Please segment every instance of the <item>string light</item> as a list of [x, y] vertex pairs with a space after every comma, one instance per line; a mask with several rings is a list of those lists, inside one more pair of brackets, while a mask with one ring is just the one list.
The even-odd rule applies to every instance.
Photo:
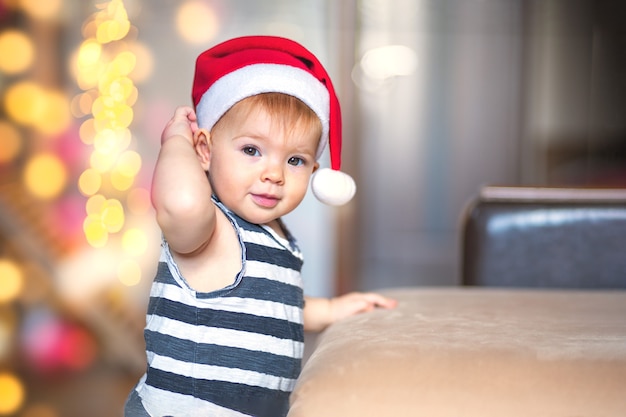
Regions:
[[0, 258], [0, 303], [10, 302], [18, 296], [22, 290], [24, 278], [21, 270], [16, 263], [8, 259], [4, 259]]
[[18, 30], [13, 30], [9, 29], [0, 34], [0, 71], [9, 74], [18, 74], [24, 71], [30, 67], [34, 59], [35, 53], [35, 49], [31, 39], [24, 33]]
[[12, 373], [4, 372], [0, 374], [0, 415], [8, 415], [13, 413], [20, 408], [25, 398], [25, 389], [20, 379]]
[[[131, 27], [127, 13], [121, 0], [113, 0], [98, 6], [99, 10], [91, 16], [83, 26], [84, 40], [75, 54], [73, 70], [78, 86], [84, 91], [72, 99], [72, 113], [78, 116], [87, 116], [79, 131], [82, 142], [92, 148], [89, 165], [78, 178], [78, 190], [88, 198], [83, 229], [87, 241], [92, 247], [101, 248], [108, 244], [110, 235], [123, 231], [127, 217], [123, 200], [131, 193], [142, 164], [141, 156], [131, 148], [134, 139], [129, 128], [134, 119], [133, 106], [137, 98], [137, 89], [133, 80], [133, 72], [137, 63], [136, 50], [144, 51], [135, 44], [127, 40]], [[136, 242], [146, 238], [142, 230], [128, 231]], [[128, 267], [119, 275], [122, 282], [135, 282], [129, 277]], [[126, 253], [137, 256], [138, 252], [126, 249]], [[142, 234], [140, 239], [135, 234]]]
[[43, 153], [29, 159], [24, 171], [24, 182], [26, 186], [33, 195], [41, 199], [50, 200], [58, 196], [64, 190], [67, 180], [67, 169], [59, 157], [51, 153]]

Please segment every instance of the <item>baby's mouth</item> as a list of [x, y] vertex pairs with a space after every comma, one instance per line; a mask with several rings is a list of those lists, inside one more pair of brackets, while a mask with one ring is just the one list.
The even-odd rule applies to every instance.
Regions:
[[276, 206], [280, 200], [279, 199], [279, 198], [273, 195], [265, 194], [251, 194], [252, 198], [255, 203], [260, 206], [266, 208], [272, 208]]

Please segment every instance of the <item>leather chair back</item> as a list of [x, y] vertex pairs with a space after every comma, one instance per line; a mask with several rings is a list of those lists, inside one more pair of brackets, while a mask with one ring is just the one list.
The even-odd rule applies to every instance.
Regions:
[[626, 189], [575, 189], [508, 187], [486, 187], [481, 190], [480, 196], [469, 205], [463, 217], [461, 282], [465, 285], [512, 287], [577, 288], [609, 289], [614, 288], [626, 288]]

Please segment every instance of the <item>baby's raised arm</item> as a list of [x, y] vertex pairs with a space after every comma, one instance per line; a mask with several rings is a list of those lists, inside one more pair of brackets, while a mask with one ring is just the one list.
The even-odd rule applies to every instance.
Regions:
[[172, 118], [164, 128], [161, 139], [161, 147], [154, 171], [152, 186], [152, 203], [156, 211], [157, 221], [171, 248], [176, 252], [186, 254], [194, 252], [205, 244], [211, 236], [215, 225], [215, 207], [211, 199], [211, 187], [200, 159], [195, 149], [194, 134], [198, 129], [195, 113], [191, 107], [179, 107]]

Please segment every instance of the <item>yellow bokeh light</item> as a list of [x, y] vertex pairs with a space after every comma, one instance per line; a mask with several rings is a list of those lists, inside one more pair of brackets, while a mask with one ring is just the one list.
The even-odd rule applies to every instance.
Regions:
[[124, 176], [133, 177], [137, 175], [140, 170], [142, 162], [141, 157], [137, 152], [133, 151], [126, 151], [119, 156], [117, 168]]
[[131, 142], [132, 136], [131, 131], [127, 128], [116, 128], [115, 132], [118, 138], [118, 150], [121, 152], [128, 148]]
[[137, 59], [134, 53], [128, 50], [124, 50], [117, 55], [110, 64], [109, 69], [111, 73], [117, 76], [125, 76], [131, 73], [135, 67]]
[[141, 168], [141, 157], [136, 151], [126, 151], [120, 155], [117, 164], [111, 173], [111, 180], [113, 187], [120, 191], [128, 190], [132, 185], [136, 176]]
[[19, 296], [23, 287], [23, 283], [24, 279], [22, 271], [16, 263], [7, 259], [0, 259], [0, 303], [13, 301], [12, 300]]
[[20, 134], [14, 126], [4, 121], [0, 121], [0, 164], [12, 161], [19, 153], [22, 147]]
[[130, 29], [130, 23], [122, 1], [120, 0], [112, 0], [108, 5], [106, 9], [98, 15], [98, 18], [103, 20], [98, 22], [96, 30], [96, 35], [98, 42], [104, 44], [124, 38], [128, 33]]
[[147, 246], [147, 238], [145, 234], [142, 230], [134, 228], [135, 229], [130, 229], [125, 232], [122, 239], [122, 246], [126, 253], [132, 256], [139, 256], [145, 253]]
[[52, 154], [45, 154], [45, 153], [33, 157], [29, 160], [25, 168], [23, 179], [28, 190], [35, 196], [42, 199], [50, 199], [58, 196], [63, 190], [66, 185], [67, 179], [67, 170], [59, 158]]
[[35, 49], [31, 40], [27, 35], [20, 31], [16, 30], [6, 30], [0, 34], [0, 70], [8, 74], [18, 74], [28, 69], [31, 65], [33, 61], [35, 53]]
[[[93, 141], [94, 149], [99, 153], [116, 157], [130, 145], [132, 136], [130, 130], [126, 128], [116, 128], [118, 129], [105, 128], [96, 133]], [[107, 163], [110, 162], [107, 158]]]
[[118, 77], [106, 86], [106, 91], [101, 90], [102, 93], [105, 93], [112, 97], [115, 101], [119, 102], [126, 101], [133, 94], [134, 88], [134, 84], [129, 78], [125, 77]]
[[25, 390], [21, 380], [11, 373], [5, 372], [0, 373], [0, 414], [4, 414], [6, 415], [15, 413], [22, 406], [25, 396]]
[[29, 15], [35, 18], [43, 20], [47, 20], [52, 19], [57, 17], [61, 8], [62, 4], [62, 0], [19, 0], [19, 3], [22, 9]]
[[95, 215], [88, 215], [85, 219], [83, 223], [83, 230], [88, 243], [92, 246], [98, 248], [104, 247], [108, 241], [108, 232], [106, 227], [102, 221], [101, 216]]
[[89, 69], [94, 66], [98, 64], [102, 53], [102, 46], [98, 42], [93, 39], [86, 39], [80, 46], [78, 52], [77, 62], [79, 69]]
[[92, 195], [86, 206], [88, 215], [84, 223], [84, 229], [88, 242], [93, 246], [100, 247], [106, 245], [109, 234], [122, 231], [125, 221], [125, 208], [117, 198], [108, 199], [95, 193], [106, 194], [111, 191], [126, 192], [131, 189], [141, 165], [141, 159], [136, 152], [127, 151], [133, 138], [129, 129], [134, 117], [133, 106], [138, 96], [138, 90], [134, 83], [138, 67], [146, 73], [146, 65], [137, 61], [148, 56], [147, 49], [134, 41], [124, 40], [132, 28], [122, 0], [111, 0], [96, 6], [99, 10], [83, 24], [82, 33], [86, 39], [73, 56], [72, 69], [78, 84], [85, 93], [74, 98], [71, 109], [74, 115], [92, 116], [81, 125], [79, 134], [83, 143], [94, 146], [89, 160], [90, 166], [79, 178], [79, 189], [85, 196]]
[[136, 261], [132, 260], [125, 260], [120, 263], [117, 270], [118, 278], [120, 282], [127, 286], [134, 286], [140, 283], [141, 279], [141, 269], [139, 265]]
[[125, 191], [129, 190], [132, 186], [134, 182], [134, 177], [130, 176], [131, 177], [124, 175], [117, 167], [112, 170], [110, 176], [111, 184], [116, 190], [121, 191]]
[[108, 199], [104, 204], [102, 208], [102, 222], [106, 228], [109, 233], [115, 233], [121, 230], [124, 224], [125, 218], [124, 210], [122, 205], [120, 201], [115, 199]]
[[102, 177], [100, 173], [96, 170], [91, 168], [84, 171], [80, 176], [78, 182], [78, 187], [81, 193], [86, 196], [91, 196], [98, 192], [102, 184]]
[[99, 152], [103, 154], [109, 154], [116, 153], [119, 148], [119, 138], [115, 131], [111, 129], [105, 129], [101, 131], [96, 133], [93, 144], [95, 149]]
[[102, 68], [102, 65], [99, 65], [93, 68], [95, 69], [88, 70], [84, 70], [76, 74], [76, 78], [78, 86], [83, 90], [87, 90], [91, 88], [96, 87], [100, 78], [105, 72]]
[[99, 217], [100, 216], [107, 198], [100, 194], [98, 194], [91, 197], [87, 200], [86, 206], [86, 210], [87, 214]]
[[133, 119], [133, 112], [131, 107], [124, 103], [117, 102], [108, 96], [101, 96], [95, 100], [92, 109], [93, 116], [97, 120], [105, 121], [111, 128], [125, 128], [129, 126]]
[[71, 69], [73, 74], [76, 78], [77, 84], [84, 90], [88, 90], [98, 85], [99, 79], [106, 71], [106, 62], [102, 59], [103, 55], [102, 45], [90, 38], [84, 41], [73, 55], [71, 61]]
[[216, 15], [212, 8], [203, 1], [197, 0], [184, 2], [178, 10], [176, 18], [176, 27], [179, 34], [186, 41], [195, 44], [202, 44], [211, 41], [216, 35], [218, 31], [218, 20]]
[[20, 124], [29, 125], [40, 116], [44, 105], [43, 91], [37, 84], [31, 81], [22, 81], [13, 84], [8, 87], [5, 93], [5, 106], [7, 113], [11, 119]]
[[106, 154], [96, 150], [91, 154], [90, 159], [90, 163], [91, 167], [97, 170], [102, 173], [108, 172], [113, 166], [115, 162], [116, 155], [110, 153]]
[[71, 121], [70, 104], [68, 99], [61, 91], [47, 90], [30, 81], [23, 81], [11, 85], [7, 90], [5, 97], [5, 106], [9, 117], [18, 123], [29, 126], [33, 126], [43, 133], [50, 134], [55, 134], [64, 131], [69, 125]]

